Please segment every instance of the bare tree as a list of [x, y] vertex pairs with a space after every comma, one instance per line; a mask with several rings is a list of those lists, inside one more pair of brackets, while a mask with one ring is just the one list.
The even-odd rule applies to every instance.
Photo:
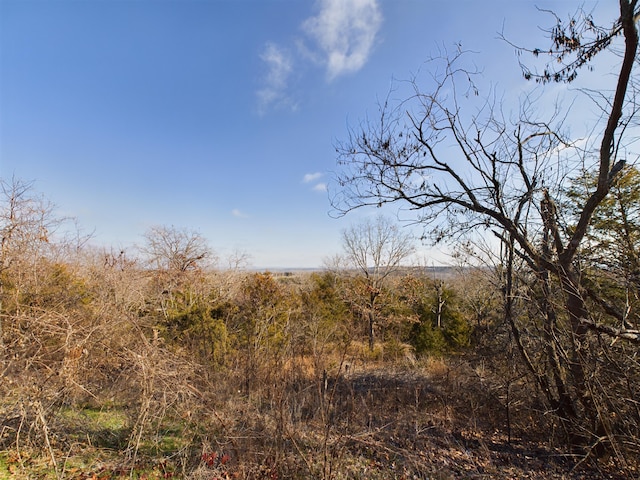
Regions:
[[[590, 63], [595, 55], [607, 51], [620, 52], [618, 74], [611, 94], [602, 89], [586, 96], [600, 107], [604, 118], [594, 118], [595, 129], [604, 124], [594, 156], [570, 140], [565, 127], [566, 115], [557, 107], [543, 120], [537, 117], [531, 97], [523, 102], [516, 120], [510, 120], [491, 96], [478, 108], [479, 87], [474, 82], [474, 73], [464, 66], [464, 52], [445, 58], [441, 70], [434, 64], [433, 87], [426, 93], [413, 81], [414, 92], [405, 102], [382, 104], [378, 121], [364, 123], [338, 146], [338, 163], [343, 167], [337, 179], [341, 189], [332, 202], [341, 213], [366, 205], [379, 205], [397, 202], [413, 210], [437, 242], [479, 232], [495, 235], [504, 247], [506, 316], [510, 318], [521, 353], [555, 411], [564, 419], [573, 422], [575, 432], [583, 438], [587, 430], [595, 444], [611, 438], [613, 427], [621, 412], [610, 411], [609, 399], [599, 403], [594, 392], [604, 389], [593, 362], [602, 351], [597, 339], [603, 334], [613, 342], [620, 340], [640, 344], [640, 331], [626, 328], [619, 308], [599, 302], [595, 292], [586, 289], [579, 255], [595, 211], [600, 207], [623, 168], [631, 146], [624, 143], [637, 108], [632, 74], [638, 47], [638, 34], [635, 21], [638, 14], [637, 0], [619, 0], [619, 15], [610, 28], [597, 28], [589, 15], [575, 17], [550, 29], [552, 48], [530, 50], [535, 56], [548, 52], [553, 62], [540, 74], [525, 69], [524, 77], [542, 82], [573, 82], [580, 68]], [[516, 293], [514, 283], [516, 261], [531, 272], [545, 326], [550, 351], [547, 366], [537, 366], [525, 348], [512, 306]], [[562, 179], [591, 161], [597, 182], [578, 210], [574, 224], [558, 209], [565, 191]], [[565, 318], [571, 332], [560, 334]], [[465, 101], [475, 113], [465, 117]]]
[[50, 237], [63, 220], [54, 216], [54, 206], [44, 198], [34, 193], [32, 184], [15, 178], [8, 180], [0, 178], [0, 366], [4, 358], [5, 348], [4, 337], [5, 333], [3, 324], [6, 317], [4, 309], [5, 292], [4, 283], [8, 271], [12, 270], [17, 274], [13, 281], [19, 281], [16, 277], [23, 277], [35, 271], [34, 267], [39, 259], [47, 254], [50, 246]]
[[374, 329], [377, 319], [377, 305], [385, 279], [398, 270], [404, 260], [408, 258], [414, 251], [413, 236], [400, 230], [398, 226], [385, 217], [379, 215], [374, 221], [368, 219], [343, 231], [342, 236], [343, 247], [348, 266], [355, 269], [364, 280], [365, 298], [364, 307], [364, 314], [367, 319], [368, 329], [369, 348], [373, 351], [374, 343]]
[[201, 268], [207, 260], [213, 260], [213, 253], [206, 240], [200, 233], [186, 229], [179, 229], [173, 226], [153, 226], [144, 234], [145, 244], [141, 250], [151, 265], [158, 270], [164, 270], [172, 272], [185, 272]]

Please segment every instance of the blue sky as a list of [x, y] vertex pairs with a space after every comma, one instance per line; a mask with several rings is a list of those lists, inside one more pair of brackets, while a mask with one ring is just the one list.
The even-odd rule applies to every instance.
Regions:
[[[57, 204], [60, 214], [74, 216], [85, 231], [94, 233], [94, 243], [124, 247], [140, 242], [143, 232], [152, 225], [170, 225], [199, 231], [222, 258], [238, 249], [249, 254], [255, 267], [321, 267], [324, 258], [340, 251], [340, 230], [372, 212], [360, 211], [339, 219], [331, 218], [327, 190], [336, 166], [334, 143], [347, 137], [349, 125], [355, 126], [368, 115], [375, 116], [377, 100], [386, 97], [393, 79], [405, 80], [441, 48], [453, 49], [457, 42], [477, 52], [475, 60], [503, 90], [525, 89], [513, 49], [496, 38], [500, 29], [520, 44], [544, 44], [538, 26], [548, 26], [550, 19], [528, 1], [362, 0], [42, 0], [0, 0], [0, 175], [35, 181], [35, 189]], [[585, 2], [552, 2], [559, 15], [569, 14]]]

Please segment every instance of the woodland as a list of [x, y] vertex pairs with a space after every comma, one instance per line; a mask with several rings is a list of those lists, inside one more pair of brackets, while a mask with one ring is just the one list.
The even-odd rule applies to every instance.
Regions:
[[565, 19], [550, 13], [549, 47], [517, 47], [524, 78], [541, 87], [570, 84], [590, 75], [595, 59], [607, 58], [616, 66], [607, 88], [576, 87], [577, 98], [596, 111], [588, 140], [573, 138], [562, 106], [538, 113], [532, 96], [510, 110], [476, 82], [479, 74], [463, 50], [431, 60], [430, 80], [409, 82], [413, 91], [404, 101], [381, 103], [378, 118], [361, 122], [337, 148], [338, 166], [331, 204], [339, 215], [364, 207], [397, 207], [425, 230], [422, 240], [452, 245], [455, 254], [448, 269], [411, 264], [416, 243], [395, 220], [379, 215], [343, 231], [343, 252], [315, 272], [266, 272], [249, 270], [242, 255], [220, 260], [198, 231], [168, 226], [150, 227], [138, 248], [117, 249], [92, 246], [28, 181], [1, 178], [0, 219], [0, 478], [109, 479], [121, 478], [268, 479], [638, 478], [640, 454], [640, 172], [636, 166], [638, 9], [636, 0], [620, 0], [616, 19], [595, 19], [581, 10]]
[[[564, 418], [552, 395], [540, 387], [541, 378], [558, 388], [548, 364], [547, 325], [541, 313], [539, 292], [524, 280], [508, 318], [502, 267], [485, 265], [438, 268], [402, 265], [413, 250], [412, 238], [383, 216], [343, 231], [344, 253], [319, 271], [263, 272], [245, 270], [241, 255], [228, 260], [224, 268], [198, 232], [170, 227], [155, 227], [146, 232], [144, 245], [130, 252], [91, 247], [83, 237], [55, 234], [64, 221], [31, 185], [16, 181], [3, 184], [4, 235], [1, 278], [2, 322], [0, 405], [0, 478], [68, 478], [72, 479], [157, 478], [217, 479], [248, 478], [632, 478], [637, 475], [639, 413], [637, 407], [637, 346], [596, 332], [589, 347], [600, 355], [597, 363], [587, 363], [595, 400], [608, 422], [604, 436], [581, 417]], [[630, 169], [620, 184], [623, 200], [640, 195], [639, 173]], [[629, 323], [635, 322], [636, 297], [601, 279], [612, 299], [629, 298]], [[564, 343], [571, 341], [570, 323], [560, 314], [552, 332]], [[567, 352], [560, 351], [559, 368], [568, 368]]]

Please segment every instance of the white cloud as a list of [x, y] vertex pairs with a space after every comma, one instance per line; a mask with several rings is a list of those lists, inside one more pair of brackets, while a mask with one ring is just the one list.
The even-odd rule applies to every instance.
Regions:
[[322, 177], [324, 173], [318, 172], [314, 172], [316, 173], [308, 173], [304, 175], [303, 179], [303, 183], [308, 183], [318, 179]]
[[313, 188], [314, 191], [322, 192], [326, 192], [327, 190], [327, 184], [325, 183], [317, 183]]
[[237, 218], [249, 218], [249, 215], [246, 214], [238, 209], [233, 209], [231, 212], [232, 215]]
[[288, 106], [295, 109], [295, 104], [288, 95], [287, 90], [290, 77], [293, 71], [293, 60], [289, 52], [272, 43], [268, 43], [260, 57], [267, 67], [267, 72], [264, 82], [264, 86], [257, 93], [259, 104], [259, 109], [262, 114], [271, 107], [276, 106]]
[[320, 11], [317, 16], [310, 18], [303, 23], [303, 30], [316, 41], [323, 55], [323, 61], [326, 65], [328, 79], [332, 80], [341, 75], [356, 72], [364, 66], [370, 55], [382, 22], [382, 17], [377, 0], [320, 0]]

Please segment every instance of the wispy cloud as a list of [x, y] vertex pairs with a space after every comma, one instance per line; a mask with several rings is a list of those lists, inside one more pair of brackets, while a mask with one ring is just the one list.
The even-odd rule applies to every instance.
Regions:
[[383, 19], [379, 5], [379, 0], [317, 0], [318, 10], [316, 15], [309, 18], [302, 23], [301, 27], [305, 37], [294, 41], [291, 49], [283, 47], [271, 42], [266, 44], [260, 56], [266, 68], [261, 88], [257, 90], [258, 111], [262, 115], [273, 109], [286, 108], [294, 111], [299, 107], [291, 93], [292, 76], [305, 61], [311, 61], [322, 66], [326, 71], [327, 80], [331, 81], [340, 76], [356, 72], [366, 64], [373, 50]]
[[303, 183], [309, 183], [314, 181], [322, 177], [324, 173], [318, 172], [314, 172], [316, 173], [308, 173], [304, 175], [303, 179]]
[[382, 23], [382, 16], [377, 0], [320, 0], [320, 10], [317, 16], [312, 17], [304, 22], [303, 29], [317, 44], [322, 53], [323, 61], [326, 67], [328, 80], [332, 80], [339, 76], [355, 72], [363, 67], [371, 54], [379, 30]]
[[249, 215], [248, 215], [240, 210], [238, 209], [233, 209], [231, 212], [232, 215], [237, 218], [249, 218]]
[[[320, 172], [313, 173], [308, 173], [304, 175], [302, 182], [305, 183], [310, 183], [315, 182], [324, 176], [324, 174]], [[312, 187], [312, 191], [323, 192], [327, 191], [327, 187], [326, 183], [322, 182], [318, 182]]]
[[290, 52], [272, 43], [268, 43], [265, 48], [260, 57], [266, 65], [267, 72], [264, 81], [264, 85], [257, 93], [260, 113], [265, 113], [268, 109], [279, 106], [286, 106], [295, 109], [295, 102], [289, 97], [288, 92], [289, 81], [293, 70], [293, 60]]

